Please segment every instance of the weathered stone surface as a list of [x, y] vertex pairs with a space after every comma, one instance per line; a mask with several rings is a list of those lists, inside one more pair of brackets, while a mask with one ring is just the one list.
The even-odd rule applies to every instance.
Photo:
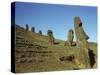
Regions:
[[78, 16], [74, 17], [74, 25], [76, 37], [76, 41], [78, 49], [78, 50], [77, 54], [78, 52], [77, 56], [78, 60], [83, 64], [84, 64], [86, 68], [90, 68], [89, 60], [88, 49], [88, 41], [87, 41], [89, 38], [85, 32], [82, 26], [82, 22], [80, 18], [81, 17], [76, 17]]
[[82, 23], [80, 18], [78, 17], [74, 17], [74, 25], [76, 37], [77, 45], [78, 46], [86, 47], [87, 45], [87, 41], [89, 38], [85, 32], [82, 26]]
[[74, 33], [74, 32], [71, 28], [68, 32], [68, 42], [69, 46], [72, 46], [73, 45]]
[[52, 30], [48, 30], [47, 32], [48, 38], [48, 42], [50, 45], [54, 44], [54, 38]]

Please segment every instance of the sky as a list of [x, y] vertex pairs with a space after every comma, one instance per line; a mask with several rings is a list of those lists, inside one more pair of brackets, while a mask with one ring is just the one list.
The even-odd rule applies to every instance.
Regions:
[[[93, 7], [89, 6], [82, 6], [68, 5], [50, 4], [34, 3], [17, 2], [15, 6], [15, 23], [20, 26], [25, 27], [26, 24], [28, 24], [31, 29], [32, 26], [35, 27], [36, 32], [39, 32], [37, 31], [42, 30], [42, 33], [45, 35], [47, 35], [47, 30], [52, 30], [53, 32], [53, 34], [56, 39], [67, 40], [67, 34], [69, 29], [73, 29], [74, 31], [74, 23], [73, 19], [75, 16], [79, 16], [83, 24], [84, 31], [85, 31], [90, 38], [88, 41], [95, 42], [97, 42], [97, 7], [91, 6]], [[73, 39], [76, 40], [76, 38]]]

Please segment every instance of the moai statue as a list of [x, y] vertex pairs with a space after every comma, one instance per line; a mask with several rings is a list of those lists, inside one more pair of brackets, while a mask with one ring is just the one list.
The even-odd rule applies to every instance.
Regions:
[[85, 32], [82, 26], [82, 23], [80, 18], [78, 17], [74, 17], [74, 25], [76, 37], [77, 42], [77, 46], [79, 46], [86, 47], [87, 43], [87, 41], [89, 38]]
[[42, 35], [42, 31], [40, 30], [39, 29], [39, 34]]
[[35, 27], [32, 27], [31, 30], [33, 32], [35, 32]]
[[80, 17], [74, 17], [74, 25], [76, 37], [76, 42], [78, 51], [76, 52], [78, 53], [77, 56], [81, 63], [85, 65], [86, 68], [90, 68], [89, 60], [88, 49], [88, 41], [87, 41], [89, 38], [85, 32], [82, 26], [82, 23]]
[[26, 25], [26, 31], [30, 30], [29, 29], [29, 27], [27, 23]]
[[54, 44], [54, 39], [52, 30], [48, 30], [47, 32], [48, 38], [48, 42], [50, 45]]
[[71, 28], [68, 32], [68, 42], [69, 46], [72, 46], [73, 44], [74, 33], [72, 29]]

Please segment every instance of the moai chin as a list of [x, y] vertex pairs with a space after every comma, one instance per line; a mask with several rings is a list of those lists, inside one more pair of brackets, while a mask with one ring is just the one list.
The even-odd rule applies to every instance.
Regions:
[[91, 68], [88, 66], [90, 66], [89, 62], [88, 51], [88, 41], [87, 41], [89, 38], [85, 32], [82, 26], [82, 22], [80, 18], [81, 17], [76, 17], [78, 16], [74, 17], [74, 25], [76, 37], [76, 42], [78, 50], [77, 52], [78, 54], [77, 55], [79, 56], [77, 56], [81, 63], [82, 62], [85, 66], [87, 68]]

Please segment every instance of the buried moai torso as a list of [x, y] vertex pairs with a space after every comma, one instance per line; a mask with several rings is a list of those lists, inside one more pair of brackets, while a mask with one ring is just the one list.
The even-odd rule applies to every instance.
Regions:
[[76, 37], [78, 47], [79, 46], [83, 46], [84, 47], [85, 46], [86, 48], [87, 42], [87, 41], [89, 38], [85, 32], [82, 26], [82, 23], [79, 17], [74, 17], [74, 24]]

